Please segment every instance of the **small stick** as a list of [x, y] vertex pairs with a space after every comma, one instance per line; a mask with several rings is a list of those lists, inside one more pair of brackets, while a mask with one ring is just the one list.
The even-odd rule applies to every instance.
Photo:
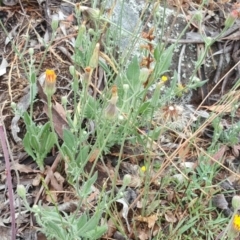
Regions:
[[[51, 168], [52, 172], [53, 172], [55, 171], [59, 163], [62, 158], [61, 154], [59, 153], [52, 165]], [[42, 185], [35, 199], [34, 204], [34, 205], [37, 204], [38, 201], [44, 189], [44, 186]], [[48, 173], [45, 178], [44, 181], [47, 186], [50, 181], [50, 176], [49, 172], [51, 172], [51, 171], [48, 171]]]
[[9, 154], [6, 142], [6, 135], [4, 131], [2, 120], [0, 118], [0, 140], [2, 147], [4, 155], [5, 163], [6, 167], [7, 183], [9, 198], [10, 209], [11, 217], [11, 231], [12, 229], [11, 239], [14, 240], [16, 239], [16, 231], [15, 214], [14, 201], [13, 190], [11, 174], [10, 163], [9, 158]]

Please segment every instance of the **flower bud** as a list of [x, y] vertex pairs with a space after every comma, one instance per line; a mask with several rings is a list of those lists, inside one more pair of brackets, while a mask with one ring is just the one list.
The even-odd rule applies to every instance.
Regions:
[[100, 10], [98, 9], [89, 8], [85, 11], [87, 12], [89, 17], [90, 17], [91, 20], [98, 20], [100, 17]]
[[139, 79], [141, 83], [145, 83], [147, 80], [151, 72], [152, 71], [147, 68], [143, 68], [139, 70], [141, 71], [140, 72]]
[[130, 174], [125, 174], [123, 178], [123, 186], [129, 186], [129, 184], [130, 184], [132, 179]]
[[31, 57], [34, 53], [34, 49], [33, 48], [29, 48], [28, 51], [30, 56], [31, 54]]
[[129, 84], [123, 84], [123, 89], [126, 93], [129, 89]]
[[21, 185], [17, 185], [17, 194], [23, 199], [27, 198], [26, 197], [26, 187], [25, 189], [24, 185], [20, 184]]
[[15, 102], [11, 102], [11, 106], [13, 110], [16, 110], [17, 106]]
[[96, 34], [95, 30], [93, 28], [89, 28], [88, 31], [89, 34], [93, 36]]
[[80, 27], [78, 33], [75, 43], [75, 46], [76, 48], [80, 48], [82, 44], [83, 38], [84, 34], [85, 36], [86, 30], [85, 22], [83, 22]]
[[119, 121], [123, 121], [124, 119], [125, 118], [121, 115], [118, 116]]
[[205, 43], [207, 46], [211, 46], [213, 42], [213, 39], [211, 37], [208, 37], [204, 38]]
[[62, 105], [66, 105], [68, 103], [67, 96], [62, 96], [61, 101]]
[[45, 75], [44, 91], [47, 96], [51, 96], [55, 93], [56, 89], [56, 77], [57, 77], [54, 71], [54, 70], [47, 69], [45, 73], [46, 77]]
[[98, 42], [95, 47], [89, 63], [89, 66], [94, 69], [98, 66], [99, 54], [100, 45]]
[[38, 214], [38, 213], [42, 212], [41, 211], [38, 205], [33, 205], [32, 209], [34, 213]]
[[54, 32], [57, 30], [58, 26], [58, 20], [54, 19], [56, 20], [52, 20], [51, 26]]
[[203, 18], [202, 13], [199, 11], [198, 11], [194, 14], [193, 18], [194, 16], [194, 20], [195, 20], [199, 23], [201, 23]]
[[232, 200], [232, 205], [234, 209], [235, 210], [236, 210], [240, 209], [240, 196], [237, 195], [233, 197]]
[[230, 28], [234, 23], [237, 18], [238, 18], [238, 14], [237, 10], [233, 10], [229, 15], [225, 21], [225, 26], [226, 28]]
[[72, 76], [76, 75], [75, 74], [75, 68], [72, 64], [70, 67], [69, 65], [69, 71]]

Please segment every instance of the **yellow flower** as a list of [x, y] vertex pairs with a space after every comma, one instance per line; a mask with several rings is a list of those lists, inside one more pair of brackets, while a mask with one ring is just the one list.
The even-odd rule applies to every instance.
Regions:
[[145, 172], [146, 170], [146, 166], [142, 166], [141, 169], [142, 172]]
[[168, 79], [168, 77], [164, 75], [161, 77], [161, 81], [164, 82], [166, 82]]
[[232, 224], [234, 229], [238, 231], [240, 231], [240, 215], [239, 214], [235, 214], [235, 216], [234, 216]]
[[55, 70], [47, 69], [46, 68], [45, 75], [46, 75], [45, 79], [44, 90], [46, 95], [50, 95], [51, 96], [55, 93], [56, 89], [56, 77], [57, 77], [54, 71]]

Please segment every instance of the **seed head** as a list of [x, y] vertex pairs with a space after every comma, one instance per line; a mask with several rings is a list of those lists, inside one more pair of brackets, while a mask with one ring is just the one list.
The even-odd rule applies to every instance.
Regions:
[[108, 105], [105, 110], [105, 116], [110, 119], [114, 118], [117, 114], [118, 110], [116, 106], [116, 105], [118, 98], [117, 86], [115, 84], [112, 88], [111, 93], [112, 91], [112, 95]]

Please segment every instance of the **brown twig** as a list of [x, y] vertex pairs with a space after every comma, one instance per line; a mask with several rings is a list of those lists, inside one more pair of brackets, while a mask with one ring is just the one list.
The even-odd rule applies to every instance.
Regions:
[[12, 240], [15, 240], [16, 238], [15, 212], [14, 203], [13, 188], [12, 184], [11, 171], [10, 167], [9, 154], [6, 142], [6, 136], [3, 125], [0, 118], [0, 140], [2, 147], [5, 161], [7, 177], [7, 183], [9, 198], [10, 209], [11, 217], [12, 222], [11, 227], [12, 232], [11, 237]]
[[[48, 171], [48, 172], [44, 180], [44, 182], [47, 186], [50, 181], [50, 174], [48, 173], [53, 172], [56, 170], [56, 169], [59, 163], [62, 158], [61, 154], [59, 153], [51, 167], [51, 171]], [[37, 203], [44, 189], [44, 187], [42, 184], [41, 188], [38, 193], [35, 199], [34, 204], [38, 204]]]

